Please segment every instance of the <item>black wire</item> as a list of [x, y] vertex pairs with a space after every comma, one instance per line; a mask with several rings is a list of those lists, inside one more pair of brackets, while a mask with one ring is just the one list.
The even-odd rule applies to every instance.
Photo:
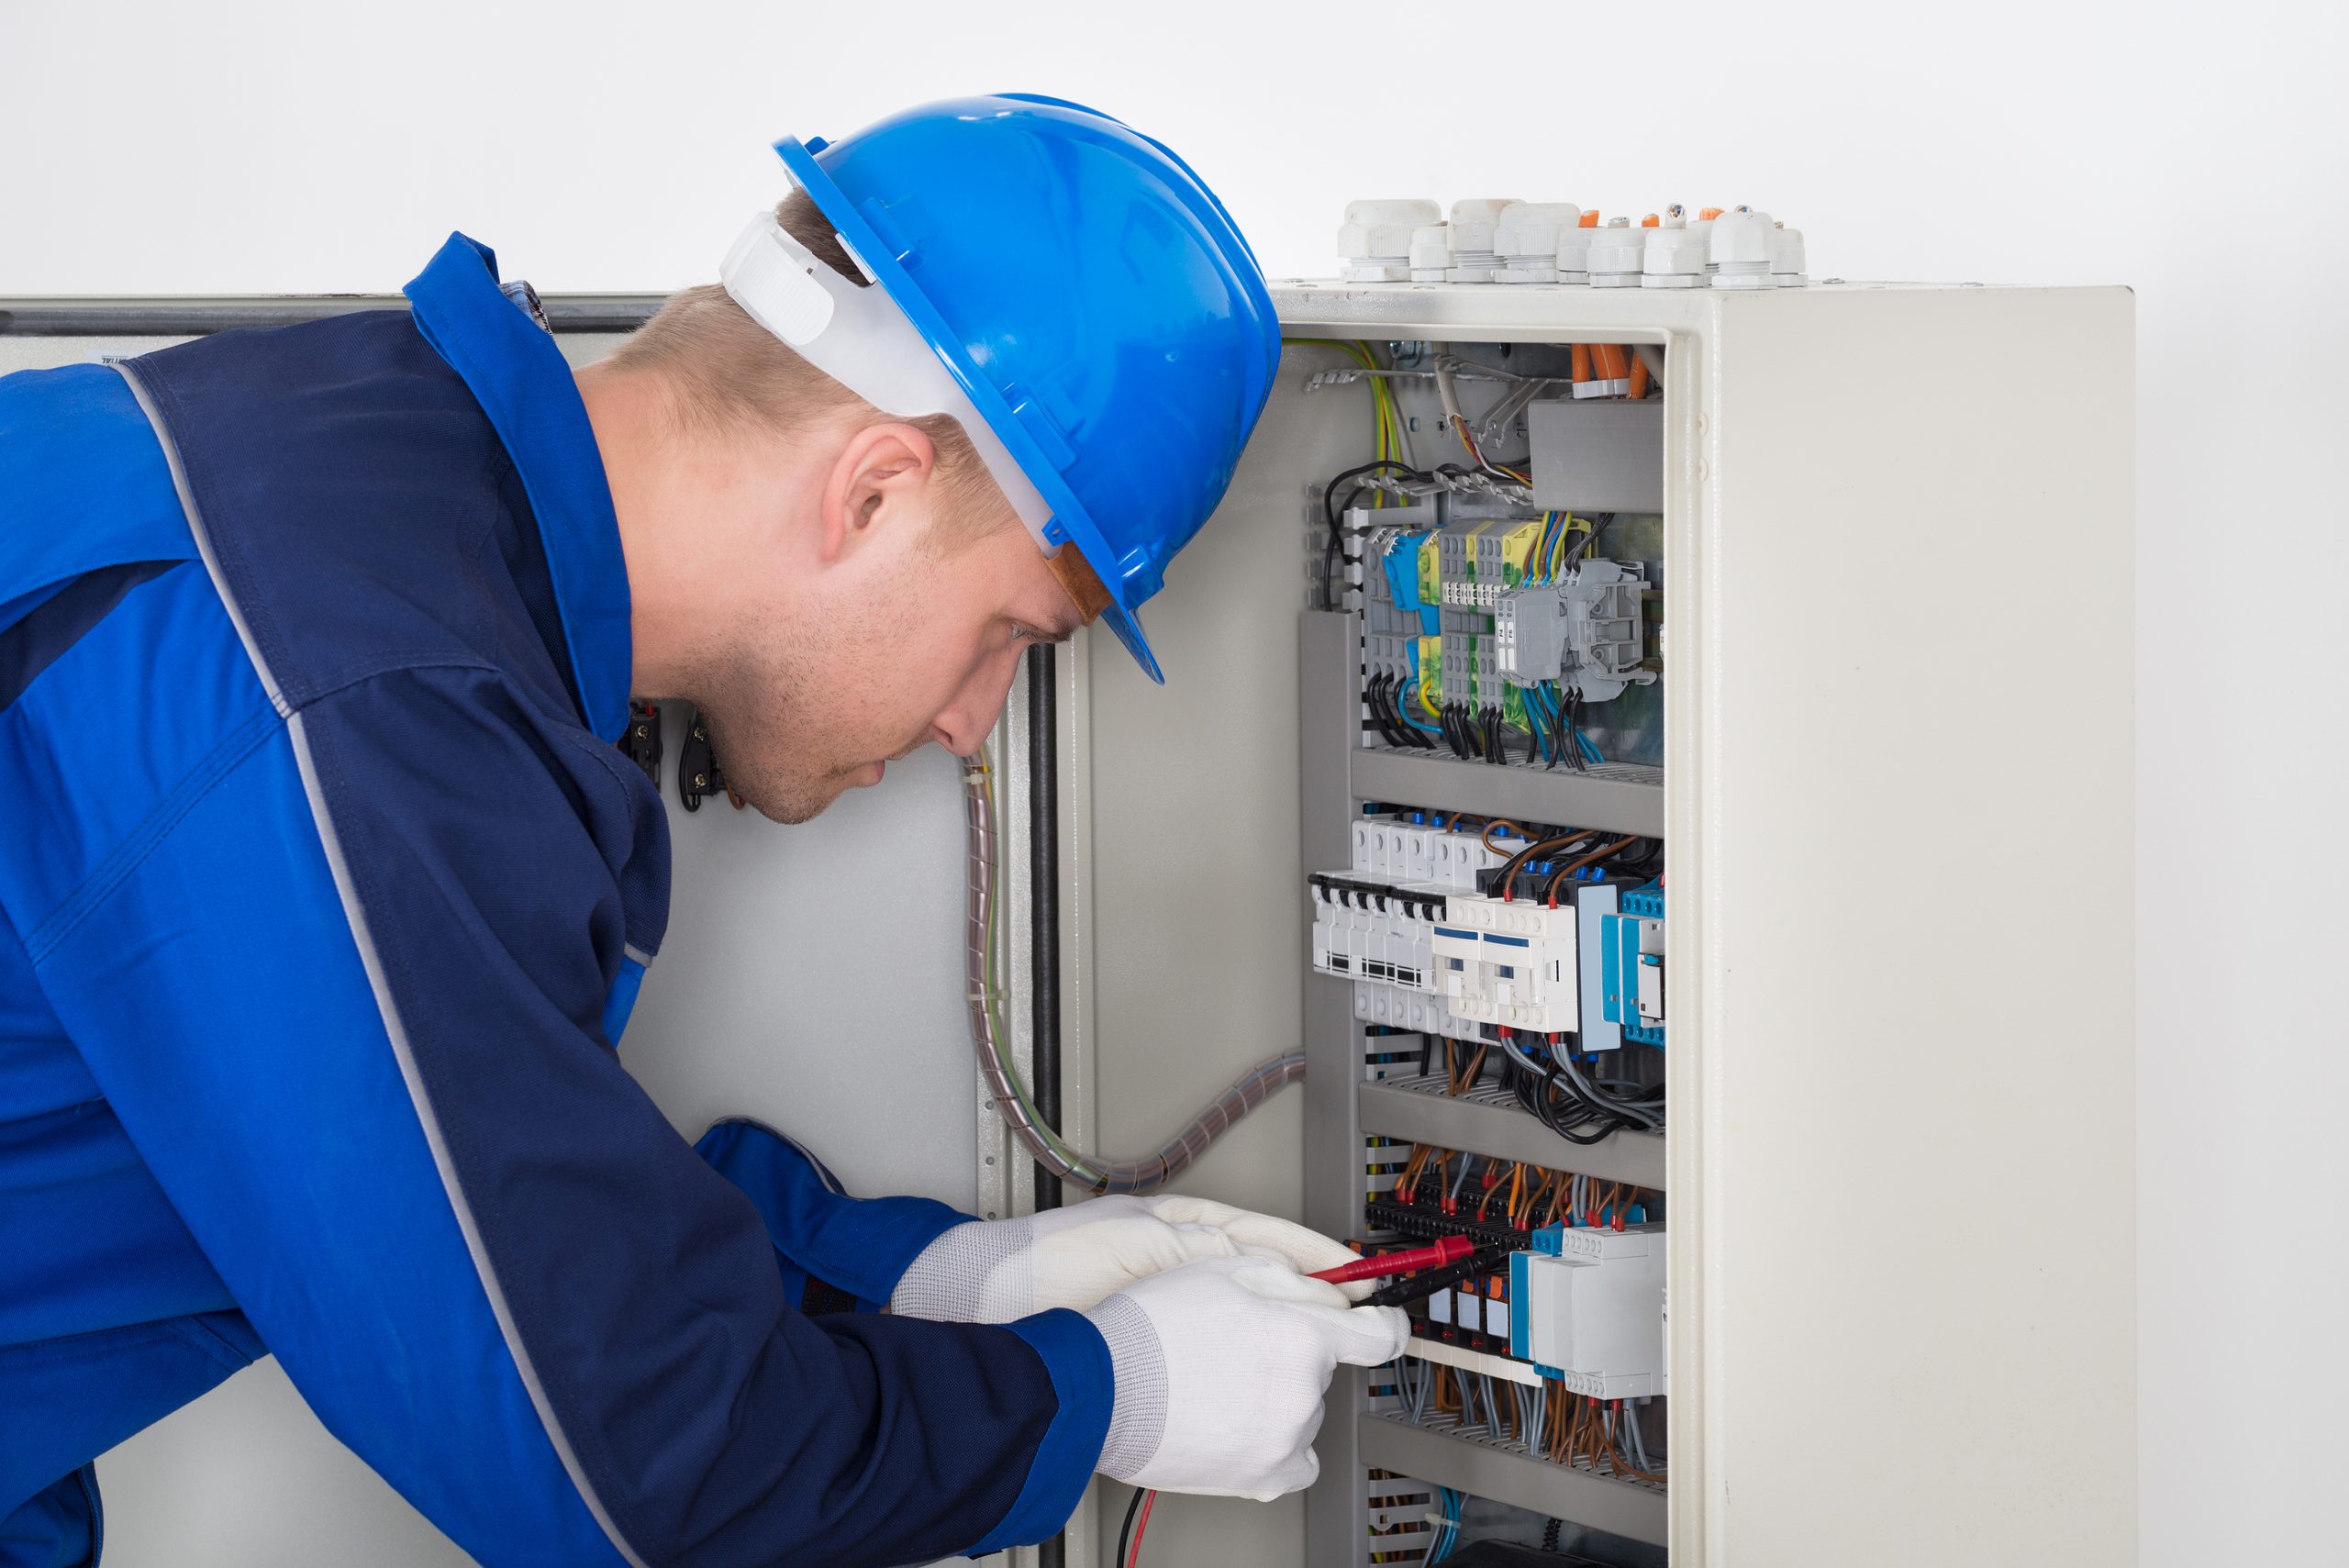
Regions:
[[1419, 749], [1421, 738], [1405, 721], [1399, 709], [1398, 692], [1398, 677], [1388, 675], [1381, 677], [1377, 695], [1379, 712], [1381, 722], [1393, 743], [1406, 749]]
[[1127, 1559], [1129, 1541], [1135, 1518], [1148, 1489], [1136, 1487], [1125, 1514], [1112, 1568], [1124, 1568]]
[[1610, 526], [1616, 521], [1619, 515], [1611, 512], [1599, 515], [1592, 528], [1585, 537], [1581, 547], [1573, 559], [1575, 562], [1589, 558], [1595, 550], [1598, 538]]
[[[1325, 550], [1325, 609], [1333, 610], [1342, 608], [1342, 594], [1338, 568], [1341, 533], [1339, 496], [1344, 486], [1364, 475], [1391, 469], [1411, 478], [1423, 479], [1431, 477], [1423, 472], [1394, 460], [1377, 460], [1348, 470], [1332, 478], [1324, 491], [1323, 503], [1327, 539]], [[1350, 506], [1354, 496], [1364, 486], [1358, 486], [1345, 496], [1346, 506]]]
[[1364, 688], [1364, 699], [1370, 708], [1372, 720], [1381, 737], [1390, 747], [1400, 744], [1394, 724], [1388, 716], [1383, 694], [1383, 688], [1388, 677], [1382, 674], [1372, 678]]
[[[1545, 1126], [1570, 1142], [1583, 1146], [1597, 1144], [1618, 1130], [1649, 1130], [1662, 1124], [1640, 1114], [1663, 1108], [1662, 1085], [1651, 1095], [1612, 1096], [1576, 1072], [1548, 1070], [1530, 1073], [1512, 1058], [1508, 1064], [1515, 1075], [1505, 1073], [1504, 1084]], [[1531, 1048], [1539, 1046], [1558, 1062], [1558, 1046], [1542, 1037], [1520, 1037], [1520, 1049], [1540, 1068]]]
[[1614, 1134], [1622, 1124], [1613, 1117], [1596, 1112], [1582, 1102], [1565, 1095], [1553, 1079], [1534, 1078], [1519, 1069], [1520, 1078], [1515, 1086], [1520, 1102], [1553, 1132], [1574, 1145], [1587, 1146], [1598, 1144]]

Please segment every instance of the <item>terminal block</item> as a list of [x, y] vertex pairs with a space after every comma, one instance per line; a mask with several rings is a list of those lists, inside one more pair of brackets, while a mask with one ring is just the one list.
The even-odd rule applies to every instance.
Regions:
[[1510, 1351], [1575, 1393], [1597, 1398], [1638, 1398], [1664, 1392], [1664, 1359], [1663, 1322], [1666, 1237], [1663, 1224], [1641, 1224], [1622, 1228], [1552, 1226], [1534, 1232], [1531, 1250], [1512, 1253], [1507, 1295], [1510, 1308]]
[[1499, 679], [1520, 687], [1553, 681], [1590, 702], [1610, 701], [1631, 685], [1653, 683], [1657, 672], [1643, 667], [1645, 580], [1637, 571], [1609, 560], [1582, 562], [1563, 583], [1510, 589], [1497, 596], [1493, 606], [1492, 660]]

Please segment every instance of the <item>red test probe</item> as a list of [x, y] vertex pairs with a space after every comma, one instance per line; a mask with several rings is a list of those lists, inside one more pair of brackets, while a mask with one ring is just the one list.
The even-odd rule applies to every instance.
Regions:
[[1334, 1283], [1344, 1283], [1451, 1265], [1469, 1256], [1475, 1250], [1475, 1242], [1468, 1237], [1456, 1235], [1443, 1238], [1431, 1246], [1359, 1259], [1352, 1262], [1311, 1273], [1307, 1277]]

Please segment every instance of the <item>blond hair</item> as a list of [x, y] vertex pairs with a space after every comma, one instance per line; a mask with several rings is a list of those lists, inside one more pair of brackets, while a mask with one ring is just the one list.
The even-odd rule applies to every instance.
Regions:
[[[809, 432], [840, 423], [864, 424], [893, 419], [812, 365], [751, 319], [720, 285], [688, 287], [672, 297], [610, 357], [614, 367], [650, 373], [667, 389], [674, 415], [686, 428], [724, 436], [752, 430]], [[970, 543], [1016, 517], [961, 425], [951, 415], [936, 414], [899, 421], [921, 429], [935, 448], [941, 542]], [[777, 222], [816, 258], [858, 286], [870, 286], [807, 193], [796, 190], [776, 207]]]

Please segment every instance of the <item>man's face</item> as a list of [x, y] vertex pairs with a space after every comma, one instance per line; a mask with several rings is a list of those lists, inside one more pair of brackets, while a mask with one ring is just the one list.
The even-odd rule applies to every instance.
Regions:
[[888, 762], [934, 741], [961, 755], [974, 751], [994, 723], [1027, 646], [1064, 638], [1081, 622], [1078, 610], [1030, 536], [996, 495], [985, 518], [943, 518], [937, 474], [882, 442], [870, 454], [846, 453], [852, 475], [829, 474], [834, 523], [811, 550], [791, 549], [750, 568], [752, 583], [728, 606], [732, 624], [716, 628], [693, 685], [728, 785], [774, 820], [799, 823], [818, 815], [846, 788], [879, 783]]

